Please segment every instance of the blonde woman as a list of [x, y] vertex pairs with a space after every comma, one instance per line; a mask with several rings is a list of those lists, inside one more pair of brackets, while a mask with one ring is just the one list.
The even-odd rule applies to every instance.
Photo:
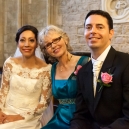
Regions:
[[77, 91], [77, 89], [76, 76], [78, 71], [82, 66], [83, 65], [87, 63], [89, 58], [85, 56], [76, 56], [72, 54], [71, 55], [71, 50], [72, 50], [69, 43], [69, 38], [67, 34], [61, 29], [53, 25], [50, 25], [43, 29], [39, 34], [39, 40], [41, 45], [43, 49], [43, 53], [50, 56], [49, 57], [49, 58], [58, 60], [57, 61], [57, 62], [53, 64], [51, 72], [52, 84], [52, 93], [55, 98], [59, 100], [59, 104], [57, 109], [53, 117], [48, 123], [47, 125], [42, 128], [43, 129], [68, 129], [70, 125], [70, 121], [73, 117], [73, 113], [75, 110], [75, 99]]

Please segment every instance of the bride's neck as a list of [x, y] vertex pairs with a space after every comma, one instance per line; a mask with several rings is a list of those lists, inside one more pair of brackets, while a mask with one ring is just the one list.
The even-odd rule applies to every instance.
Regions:
[[36, 56], [32, 56], [34, 57], [25, 58], [27, 57], [22, 57], [22, 61], [23, 65], [28, 66], [26, 67], [31, 67], [36, 65], [37, 64], [37, 60]]

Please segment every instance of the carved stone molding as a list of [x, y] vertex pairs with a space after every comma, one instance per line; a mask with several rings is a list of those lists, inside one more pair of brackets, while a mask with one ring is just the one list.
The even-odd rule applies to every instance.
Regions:
[[122, 23], [129, 22], [129, 1], [127, 0], [101, 0], [102, 6], [102, 10], [104, 10], [108, 12], [109, 12], [113, 19], [113, 22], [116, 23]]
[[48, 9], [47, 7], [48, 11], [47, 9], [48, 13], [47, 11], [48, 17], [48, 24], [52, 24], [60, 26], [62, 25], [62, 15], [59, 13], [61, 13], [59, 7], [59, 3], [61, 3], [61, 1], [57, 0], [47, 0], [48, 2]]

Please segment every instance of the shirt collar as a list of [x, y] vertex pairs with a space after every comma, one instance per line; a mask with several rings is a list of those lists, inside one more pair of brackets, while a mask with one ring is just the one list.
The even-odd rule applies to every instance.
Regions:
[[95, 61], [99, 61], [104, 62], [105, 59], [111, 47], [111, 45], [109, 45], [104, 51], [96, 60], [92, 58], [92, 57], [91, 55], [92, 63], [92, 65]]

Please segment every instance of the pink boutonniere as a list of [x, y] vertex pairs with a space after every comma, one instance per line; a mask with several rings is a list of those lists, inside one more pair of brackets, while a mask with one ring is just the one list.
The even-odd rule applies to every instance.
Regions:
[[98, 80], [98, 82], [99, 82], [101, 86], [98, 92], [100, 92], [100, 90], [101, 90], [103, 86], [110, 87], [112, 85], [110, 84], [112, 81], [113, 76], [112, 78], [113, 75], [106, 72], [104, 74], [102, 71], [101, 76], [101, 80]]
[[80, 65], [79, 64], [76, 68], [76, 70], [74, 72], [75, 75], [77, 75], [79, 70], [83, 67]]

